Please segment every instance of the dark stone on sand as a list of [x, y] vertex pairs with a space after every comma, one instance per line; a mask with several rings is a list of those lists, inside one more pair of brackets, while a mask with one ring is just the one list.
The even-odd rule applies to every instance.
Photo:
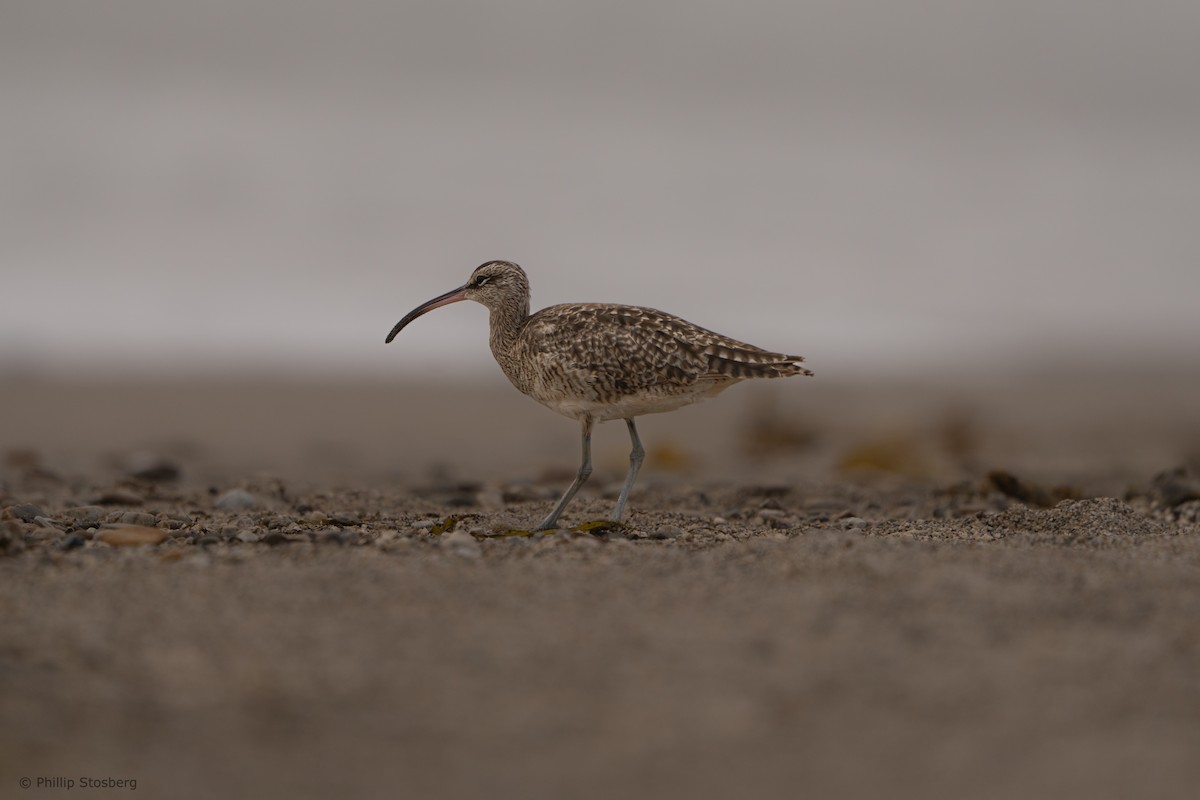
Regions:
[[31, 523], [35, 521], [37, 517], [44, 516], [44, 512], [39, 506], [29, 503], [22, 503], [12, 506], [9, 510], [14, 517], [24, 522]]
[[1171, 508], [1179, 506], [1189, 501], [1200, 499], [1200, 484], [1184, 466], [1162, 472], [1155, 476], [1151, 484], [1153, 492], [1157, 500], [1164, 506]]
[[85, 542], [83, 538], [77, 534], [71, 534], [64, 539], [60, 545], [60, 548], [64, 551], [70, 551], [84, 546]]
[[0, 555], [14, 555], [24, 550], [24, 539], [20, 524], [14, 520], [0, 520]]
[[177, 480], [180, 476], [181, 472], [179, 465], [167, 458], [156, 454], [143, 452], [135, 454], [130, 458], [126, 470], [129, 475], [138, 479], [153, 482], [165, 482]]
[[177, 530], [192, 524], [194, 521], [190, 515], [180, 512], [166, 512], [158, 514], [158, 518], [161, 524], [165, 527], [172, 530]]
[[357, 537], [355, 533], [336, 529], [328, 529], [326, 530], [316, 531], [309, 534], [310, 541], [320, 544], [333, 544], [342, 545], [353, 543]]
[[1063, 486], [1056, 486], [1049, 489], [1022, 479], [1004, 470], [994, 470], [988, 473], [987, 480], [989, 486], [1004, 495], [1028, 505], [1049, 508], [1064, 500], [1080, 499], [1080, 493], [1071, 487]]
[[143, 501], [143, 496], [129, 489], [119, 488], [106, 491], [89, 499], [88, 505], [140, 505]]

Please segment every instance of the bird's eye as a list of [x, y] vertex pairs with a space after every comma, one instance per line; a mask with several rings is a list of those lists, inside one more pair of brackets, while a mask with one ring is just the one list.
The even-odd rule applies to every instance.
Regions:
[[476, 288], [482, 287], [490, 280], [492, 276], [479, 276], [475, 279], [474, 283]]

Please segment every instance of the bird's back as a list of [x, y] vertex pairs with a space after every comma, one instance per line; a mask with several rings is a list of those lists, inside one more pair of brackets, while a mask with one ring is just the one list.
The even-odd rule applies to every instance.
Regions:
[[518, 389], [557, 411], [571, 417], [590, 415], [601, 421], [667, 411], [712, 395], [741, 380], [812, 374], [801, 365], [803, 357], [773, 352], [722, 335], [656, 309], [612, 304], [570, 304], [547, 307], [527, 318], [511, 351], [495, 354], [504, 372]]

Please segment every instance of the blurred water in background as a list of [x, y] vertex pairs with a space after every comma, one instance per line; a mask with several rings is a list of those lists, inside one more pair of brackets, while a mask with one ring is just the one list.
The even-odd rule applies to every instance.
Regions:
[[519, 261], [531, 275], [535, 307], [566, 301], [618, 301], [660, 307], [735, 337], [808, 356], [819, 375], [966, 369], [1062, 359], [1200, 361], [1200, 4], [1190, 1], [1133, 3], [1092, 0], [740, 2], [296, 2], [292, 0], [0, 2], [0, 140], [0, 375], [121, 371], [157, 375], [209, 370], [442, 377], [490, 369], [483, 309], [462, 304], [429, 315], [386, 348], [383, 335], [412, 306], [461, 283], [474, 265], [494, 257]]

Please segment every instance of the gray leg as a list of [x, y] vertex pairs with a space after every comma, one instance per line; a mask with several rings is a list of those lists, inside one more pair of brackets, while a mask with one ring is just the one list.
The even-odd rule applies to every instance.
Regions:
[[615, 522], [620, 522], [630, 493], [644, 458], [644, 450], [639, 439], [633, 419], [629, 418], [625, 420], [631, 437], [632, 445], [630, 456], [630, 465], [626, 480], [611, 518]]
[[564, 494], [552, 512], [540, 523], [537, 530], [555, 529], [558, 518], [582, 485], [586, 482], [592, 471], [590, 451], [591, 435], [594, 420], [590, 417], [583, 419], [582, 428], [582, 462], [576, 477], [574, 481]]

